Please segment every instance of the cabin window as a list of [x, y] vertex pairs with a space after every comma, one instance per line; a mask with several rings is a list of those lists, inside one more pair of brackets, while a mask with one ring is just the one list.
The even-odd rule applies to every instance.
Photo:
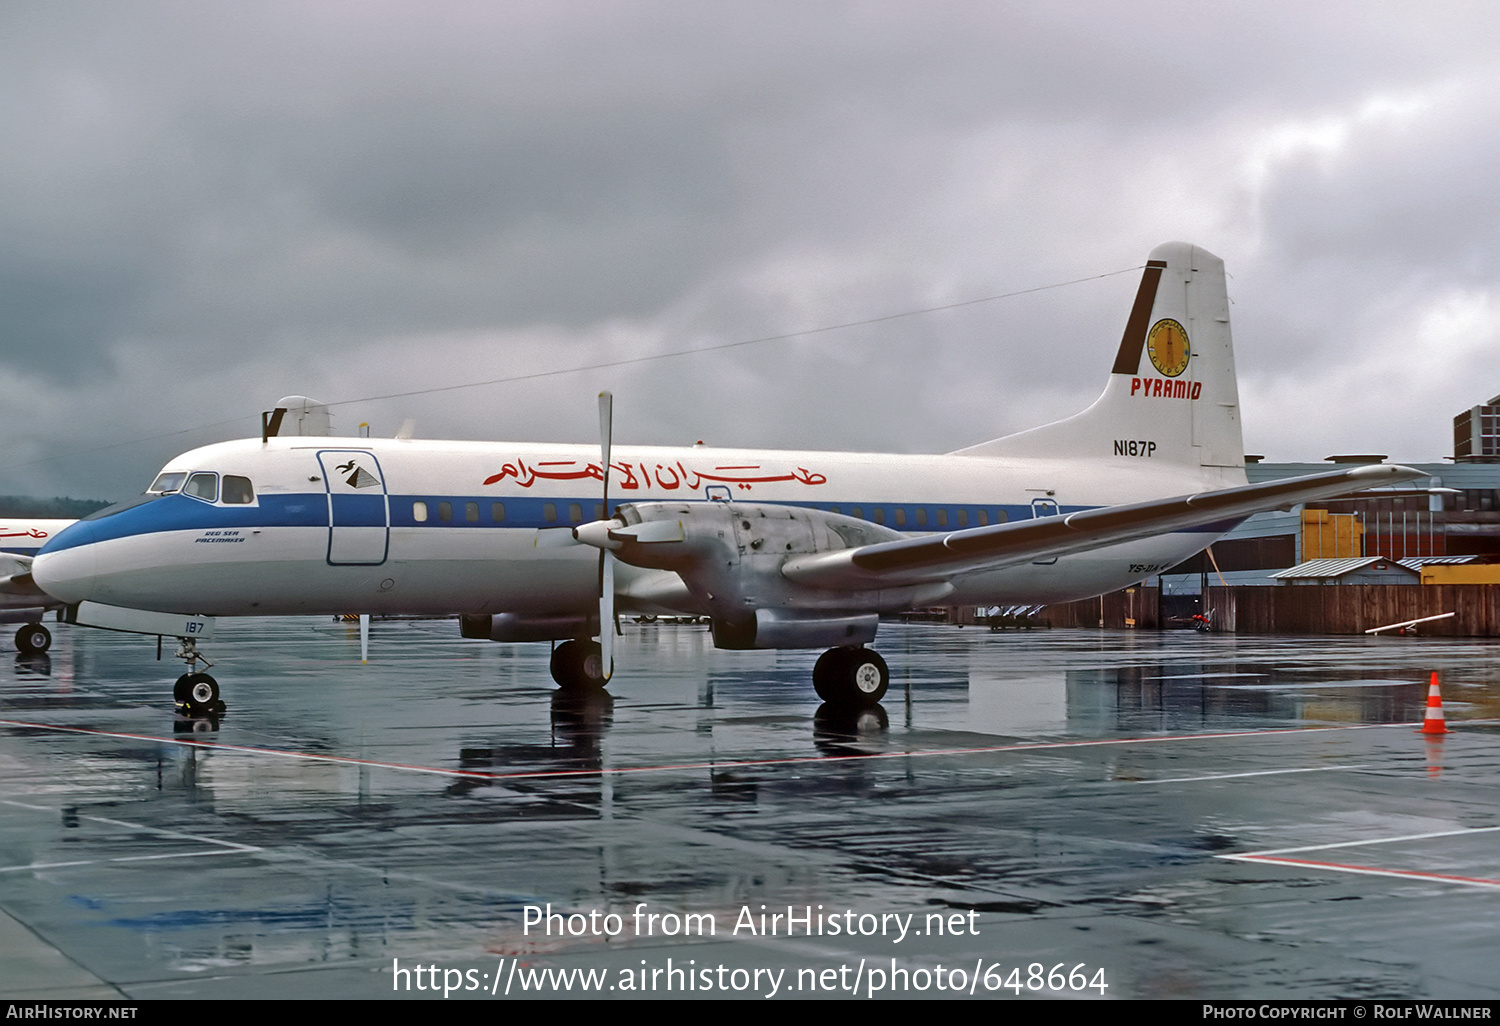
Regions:
[[549, 523], [556, 522], [557, 518], [557, 509], [555, 503], [544, 503], [543, 510], [544, 520]]
[[995, 512], [995, 523], [1000, 524], [1008, 522], [1008, 515], [1004, 509], [997, 509]]
[[251, 504], [254, 500], [254, 492], [251, 481], [246, 477], [230, 475], [224, 475], [221, 494], [221, 502], [228, 504]]
[[605, 519], [605, 511], [603, 503], [596, 503], [594, 506], [594, 520], [601, 520]]
[[493, 522], [499, 523], [505, 521], [505, 508], [503, 503], [496, 502], [491, 504], [491, 517]]
[[877, 507], [872, 512], [872, 518], [874, 523], [883, 525], [885, 521], [884, 511], [883, 508]]
[[982, 509], [976, 511], [976, 522], [978, 526], [987, 526], [989, 521], [986, 511]]
[[452, 520], [453, 510], [451, 502], [447, 501], [440, 501], [438, 505], [438, 512], [440, 521], [449, 522]]
[[413, 504], [413, 519], [417, 522], [426, 522], [428, 518], [428, 507], [426, 502], [422, 501], [415, 501]]
[[187, 475], [182, 472], [168, 472], [159, 475], [146, 491], [150, 493], [167, 494], [179, 491]]
[[210, 473], [196, 473], [191, 476], [182, 490], [184, 494], [210, 502], [216, 501], [218, 480], [216, 474]]
[[916, 526], [926, 526], [927, 522], [927, 512], [925, 508], [918, 508], [915, 512], [915, 522]]
[[967, 510], [960, 509], [956, 511], [956, 523], [959, 528], [964, 528], [968, 526], [968, 515]]
[[841, 512], [840, 507], [836, 506], [829, 506], [829, 511], [834, 514], [840, 514]]
[[940, 508], [935, 511], [935, 522], [937, 527], [946, 527], [948, 523], [948, 518], [947, 509]]
[[850, 515], [857, 519], [863, 519], [863, 515], [861, 507], [851, 507]]
[[894, 512], [894, 522], [895, 526], [900, 527], [904, 526], [906, 522], [905, 509], [898, 506]]
[[576, 503], [571, 503], [568, 507], [568, 513], [570, 521], [574, 523], [578, 523], [582, 521], [582, 508], [580, 504]]
[[479, 521], [479, 506], [477, 502], [465, 502], [465, 518], [467, 522], [476, 523]]

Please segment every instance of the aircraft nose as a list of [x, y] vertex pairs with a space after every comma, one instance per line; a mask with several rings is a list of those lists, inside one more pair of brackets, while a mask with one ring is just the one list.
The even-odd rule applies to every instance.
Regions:
[[78, 523], [68, 527], [48, 543], [35, 557], [32, 569], [33, 581], [46, 593], [63, 602], [73, 603], [89, 599], [97, 576], [96, 547], [87, 523]]

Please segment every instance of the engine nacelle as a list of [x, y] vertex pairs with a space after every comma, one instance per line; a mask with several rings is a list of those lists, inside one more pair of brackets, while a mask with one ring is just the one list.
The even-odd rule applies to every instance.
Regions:
[[715, 647], [722, 649], [736, 649], [830, 648], [861, 645], [873, 642], [878, 627], [879, 615], [874, 613], [839, 616], [815, 615], [771, 609], [757, 609], [753, 619], [732, 622], [715, 618], [711, 622]]
[[553, 641], [588, 637], [597, 632], [598, 617], [569, 614], [523, 616], [515, 613], [465, 614], [460, 617], [461, 636], [465, 638], [509, 642]]
[[780, 570], [793, 557], [896, 540], [904, 536], [894, 530], [855, 518], [817, 510], [765, 504], [721, 502], [623, 504], [616, 510], [617, 521], [607, 533], [586, 534], [607, 545], [621, 561], [639, 567], [674, 571], [713, 621], [715, 644], [722, 648], [812, 648], [862, 644], [873, 640], [880, 612], [894, 612], [935, 601], [952, 590], [946, 583], [853, 592], [812, 587], [791, 581]]

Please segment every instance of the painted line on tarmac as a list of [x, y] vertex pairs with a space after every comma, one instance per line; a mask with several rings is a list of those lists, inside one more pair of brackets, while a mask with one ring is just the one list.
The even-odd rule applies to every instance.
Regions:
[[211, 850], [170, 853], [142, 856], [129, 856], [100, 859], [45, 863], [34, 863], [0, 867], [0, 873], [7, 873], [50, 870], [83, 866], [205, 857], [229, 855], [238, 853], [228, 849], [215, 849]]
[[993, 754], [1268, 737], [1398, 727], [1412, 729], [1411, 723], [1361, 724], [1159, 736], [1047, 742], [1028, 742], [992, 746], [879, 752], [691, 762], [655, 765], [501, 772], [436, 767], [269, 748], [218, 743], [187, 738], [148, 735], [12, 720], [0, 720], [2, 726], [174, 745], [208, 751], [274, 757], [472, 779], [496, 781], [614, 776], [653, 773], [795, 765], [813, 765], [846, 762]]
[[1367, 769], [1362, 765], [1338, 765], [1323, 767], [1297, 768], [1195, 776], [1189, 777], [1167, 778], [1133, 781], [1129, 783], [1140, 784], [1156, 784], [1221, 780], [1278, 775], [1338, 771], [1350, 771]]
[[1495, 879], [1428, 872], [1285, 857], [1294, 853], [1318, 851], [1489, 833], [1500, 831], [1500, 827], [1468, 828], [1314, 845], [1238, 854], [1223, 854], [1215, 857], [1225, 860], [1303, 868], [1312, 868], [1353, 874], [1381, 876], [1402, 879], [1419, 879], [1487, 889], [1500, 889], [1500, 880]]
[[[84, 813], [76, 818], [173, 839], [215, 845], [214, 849], [112, 857], [108, 858], [46, 863], [32, 863], [0, 867], [0, 873], [35, 871], [101, 864], [115, 864], [263, 852], [263, 848], [215, 838]], [[16, 801], [0, 799], [0, 804], [35, 811], [58, 813], [60, 809]]]

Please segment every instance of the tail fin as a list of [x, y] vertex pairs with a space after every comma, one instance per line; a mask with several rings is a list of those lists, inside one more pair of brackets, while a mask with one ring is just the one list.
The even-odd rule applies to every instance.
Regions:
[[1223, 260], [1187, 243], [1163, 243], [1151, 252], [1104, 393], [1088, 409], [1067, 419], [960, 450], [962, 455], [1083, 457], [1134, 456], [1143, 442], [1154, 462], [1229, 469], [1244, 468], [1238, 397]]

